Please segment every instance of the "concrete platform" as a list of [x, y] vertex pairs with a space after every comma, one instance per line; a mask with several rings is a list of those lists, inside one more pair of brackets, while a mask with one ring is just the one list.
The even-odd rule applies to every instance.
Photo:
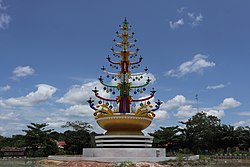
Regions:
[[166, 156], [165, 149], [163, 148], [84, 148], [83, 151], [83, 157], [164, 157]]
[[[49, 156], [48, 159], [50, 160], [67, 161], [88, 161], [105, 162], [118, 162], [131, 161], [132, 163], [141, 162], [156, 162], [165, 161], [174, 160], [178, 158], [176, 157], [92, 157], [74, 156]], [[197, 160], [199, 159], [199, 155], [193, 155], [195, 156], [190, 156], [184, 157], [184, 159], [189, 160]]]
[[90, 161], [107, 162], [121, 162], [125, 161], [138, 162], [146, 161], [153, 162], [157, 162], [172, 159], [168, 157], [166, 157], [166, 153], [164, 148], [83, 148], [83, 152], [82, 156], [49, 156], [48, 159], [54, 160], [73, 161], [77, 161], [86, 160]]

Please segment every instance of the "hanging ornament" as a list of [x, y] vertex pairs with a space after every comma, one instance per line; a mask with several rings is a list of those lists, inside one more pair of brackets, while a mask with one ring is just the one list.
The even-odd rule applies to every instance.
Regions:
[[109, 104], [110, 103], [106, 102], [106, 105], [109, 106]]
[[104, 87], [103, 89], [106, 90], [108, 88]]
[[134, 81], [135, 81], [134, 77], [133, 80]]
[[114, 107], [111, 105], [108, 107], [111, 109]]
[[140, 103], [140, 106], [143, 106], [143, 103]]
[[134, 90], [134, 94], [137, 94], [136, 90], [135, 92]]
[[101, 99], [98, 103], [101, 104], [102, 104], [102, 103]]
[[140, 89], [137, 89], [137, 92], [140, 92]]
[[107, 79], [108, 78], [111, 76], [107, 75]]
[[114, 78], [114, 81], [117, 81], [117, 78]]
[[106, 93], [109, 93], [109, 90], [106, 90]]
[[115, 95], [115, 92], [113, 90], [112, 94]]
[[150, 101], [147, 101], [148, 106], [150, 103]]
[[141, 74], [140, 78], [142, 79], [143, 77]]
[[143, 91], [146, 91], [146, 88], [143, 88]]

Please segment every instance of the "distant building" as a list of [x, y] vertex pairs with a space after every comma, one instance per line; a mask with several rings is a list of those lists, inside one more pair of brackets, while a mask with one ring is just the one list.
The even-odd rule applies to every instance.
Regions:
[[1, 155], [5, 157], [16, 157], [25, 156], [26, 147], [25, 149], [25, 147], [20, 148], [16, 147], [3, 147], [0, 151]]
[[58, 148], [64, 149], [64, 147], [66, 144], [66, 142], [64, 141], [57, 141], [57, 144]]

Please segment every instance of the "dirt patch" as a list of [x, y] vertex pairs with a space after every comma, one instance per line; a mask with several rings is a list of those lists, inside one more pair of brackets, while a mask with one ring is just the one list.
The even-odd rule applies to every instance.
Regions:
[[[43, 160], [39, 161], [39, 164], [44, 165], [51, 167], [55, 166], [66, 167], [115, 167], [118, 166], [116, 167], [124, 166], [119, 163], [108, 163], [104, 162], [86, 161], [65, 161], [47, 160]], [[131, 165], [130, 167], [164, 167], [170, 167], [170, 165], [161, 165], [157, 163], [143, 162], [140, 162], [132, 164]]]
[[40, 163], [39, 164], [50, 166], [54, 166], [67, 167], [111, 167], [115, 164], [111, 163], [100, 162], [88, 161], [64, 161], [48, 160], [42, 160], [38, 162]]

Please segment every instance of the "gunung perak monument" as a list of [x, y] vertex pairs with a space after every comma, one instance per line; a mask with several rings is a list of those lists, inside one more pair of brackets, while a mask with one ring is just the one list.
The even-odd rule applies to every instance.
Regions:
[[[154, 112], [159, 108], [161, 103], [159, 99], [154, 107], [151, 103], [149, 99], [153, 98], [156, 91], [152, 88], [148, 97], [136, 99], [131, 95], [145, 94], [146, 88], [150, 82], [150, 78], [144, 79], [146, 81], [141, 85], [137, 85], [133, 82], [139, 81], [143, 79], [147, 73], [148, 69], [145, 67], [144, 72], [136, 73], [132, 73], [132, 70], [137, 69], [142, 61], [143, 58], [140, 56], [137, 61], [133, 62], [130, 60], [136, 58], [139, 50], [138, 48], [133, 51], [128, 50], [136, 45], [128, 41], [133, 39], [134, 34], [133, 31], [130, 35], [130, 27], [126, 19], [125, 19], [122, 26], [120, 28], [122, 32], [116, 32], [117, 36], [121, 41], [119, 42], [113, 41], [116, 42], [115, 46], [120, 50], [116, 51], [112, 46], [111, 50], [114, 56], [120, 60], [115, 63], [108, 55], [107, 59], [110, 64], [110, 67], [118, 71], [118, 73], [108, 72], [104, 66], [101, 68], [105, 74], [107, 79], [113, 79], [113, 85], [105, 83], [104, 79], [101, 75], [99, 78], [100, 83], [103, 85], [103, 89], [106, 93], [110, 93], [112, 98], [105, 98], [100, 96], [96, 87], [93, 91], [95, 95], [99, 100], [97, 105], [94, 105], [94, 102], [91, 98], [88, 102], [91, 108], [95, 111], [93, 115], [94, 115], [96, 120], [100, 127], [101, 127], [107, 131], [103, 137], [105, 138], [110, 135], [132, 135], [139, 136], [140, 140], [144, 136], [141, 131], [148, 127], [151, 124], [152, 120], [155, 116]], [[114, 147], [115, 145], [106, 144], [104, 140], [102, 144], [97, 140], [97, 146], [101, 147], [110, 146]], [[139, 146], [131, 144], [123, 144], [123, 146]], [[144, 147], [149, 147], [145, 140], [145, 144], [140, 145]], [[145, 137], [144, 139], [150, 139]], [[135, 42], [137, 40], [132, 40]], [[124, 142], [128, 143], [129, 141]]]
[[[144, 134], [142, 131], [150, 125], [155, 116], [155, 111], [159, 109], [162, 102], [159, 100], [151, 104], [156, 91], [152, 88], [151, 90], [147, 90], [150, 85], [151, 80], [147, 75], [148, 69], [145, 67], [143, 72], [131, 72], [135, 70], [140, 69], [143, 58], [138, 56], [139, 48], [133, 49], [137, 40], [132, 38], [134, 37], [134, 32], [131, 32], [131, 27], [125, 17], [124, 22], [120, 26], [120, 31], [117, 31], [116, 34], [119, 40], [114, 39], [115, 45], [111, 50], [113, 54], [113, 59], [108, 55], [107, 60], [109, 63], [109, 68], [101, 67], [105, 77], [101, 76], [99, 78], [100, 83], [103, 85], [102, 89], [106, 92], [108, 96], [101, 96], [100, 90], [93, 88], [93, 92], [96, 97], [97, 102], [90, 98], [88, 102], [90, 106], [94, 111], [93, 114], [98, 125], [106, 131], [104, 135], [99, 135], [95, 137], [96, 148], [83, 148], [83, 152], [82, 156], [49, 156], [48, 160], [79, 161], [85, 160], [89, 161], [110, 162], [125, 162], [123, 161], [140, 162], [145, 161], [152, 162], [156, 162], [176, 159], [178, 157], [166, 157], [166, 152], [165, 148], [152, 148], [153, 137]], [[199, 155], [185, 157], [189, 160], [195, 160], [199, 159]], [[112, 72], [108, 72], [110, 68]]]
[[[99, 126], [107, 132], [103, 135], [95, 137], [96, 145], [97, 148], [91, 149], [83, 149], [83, 157], [107, 157], [127, 160], [131, 160], [131, 158], [148, 160], [146, 158], [165, 157], [165, 149], [158, 149], [152, 148], [153, 137], [144, 135], [142, 131], [150, 125], [155, 115], [154, 111], [158, 110], [161, 104], [160, 99], [152, 105], [150, 100], [154, 97], [156, 91], [155, 91], [153, 87], [148, 96], [144, 97], [147, 92], [147, 87], [151, 81], [149, 77], [145, 78], [148, 71], [147, 66], [143, 72], [133, 73], [132, 71], [140, 68], [143, 58], [138, 56], [139, 48], [132, 50], [135, 46], [136, 39], [134, 39], [134, 32], [131, 32], [131, 27], [125, 17], [120, 29], [121, 30], [116, 32], [118, 40], [114, 39], [115, 47], [110, 48], [114, 57], [107, 56], [107, 60], [109, 63], [109, 69], [117, 72], [111, 72], [103, 66], [101, 69], [104, 73], [105, 77], [101, 76], [99, 78], [100, 83], [103, 85], [103, 90], [107, 92], [110, 98], [100, 97], [99, 90], [95, 87], [93, 91], [99, 101], [95, 101], [90, 98], [88, 102], [90, 106], [94, 111], [94, 116]], [[142, 82], [142, 80], [146, 82], [138, 85], [137, 84]]]

